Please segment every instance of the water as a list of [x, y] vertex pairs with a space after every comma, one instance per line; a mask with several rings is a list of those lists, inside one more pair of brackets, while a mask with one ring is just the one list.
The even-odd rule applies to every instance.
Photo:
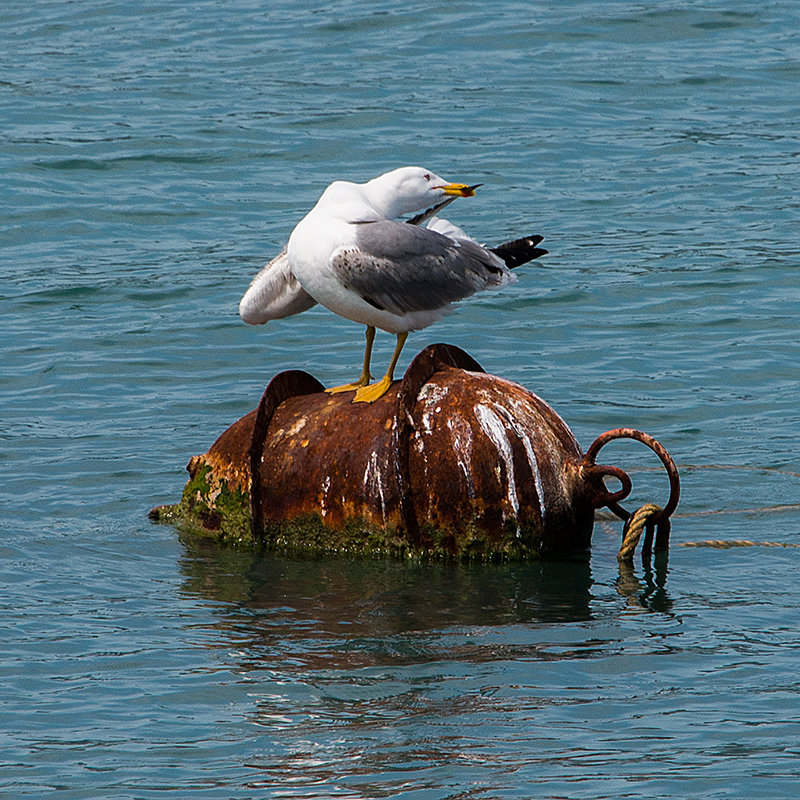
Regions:
[[[800, 544], [798, 265], [800, 10], [791, 2], [378, 3], [337, 1], [315, 10], [291, 2], [6, 2], [0, 11], [1, 430], [2, 582], [0, 796], [72, 798], [743, 798], [792, 796], [800, 756], [797, 549], [756, 547], [721, 550], [680, 545], [715, 538]], [[465, 348], [488, 370], [533, 388], [563, 415], [585, 448], [602, 431], [622, 424], [659, 437], [681, 465], [684, 489], [667, 570], [618, 572], [618, 524], [598, 522], [590, 564], [448, 565], [261, 556], [213, 546], [147, 522], [147, 509], [180, 496], [186, 461], [255, 404], [269, 377], [288, 366], [306, 369], [329, 385], [351, 379], [359, 369], [362, 330], [319, 309], [257, 331], [238, 322], [235, 305], [254, 271], [283, 244], [294, 222], [334, 177], [365, 178], [412, 162], [456, 180], [485, 183], [476, 198], [450, 206], [448, 217], [488, 243], [539, 231], [551, 252], [503, 294], [472, 298], [455, 316], [411, 338], [401, 367], [424, 345], [442, 340]], [[664, 478], [636, 445], [604, 448], [604, 459], [632, 470], [636, 500], [664, 501]], [[387, 362], [393, 337], [378, 336], [376, 364]]]

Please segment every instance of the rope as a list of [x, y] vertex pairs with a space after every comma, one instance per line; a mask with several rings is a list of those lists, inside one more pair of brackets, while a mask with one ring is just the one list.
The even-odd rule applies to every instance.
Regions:
[[663, 507], [650, 503], [644, 505], [630, 515], [625, 522], [623, 529], [623, 541], [617, 556], [618, 561], [622, 563], [632, 562], [635, 549], [643, 533], [645, 533], [645, 539], [642, 546], [642, 552], [644, 559], [649, 557], [652, 544], [654, 530], [657, 530], [656, 539], [656, 553], [668, 549], [669, 519], [657, 523], [656, 519], [663, 511]]
[[762, 547], [785, 548], [800, 548], [800, 544], [796, 543], [768, 542], [755, 542], [748, 540], [706, 540], [704, 541], [680, 543], [681, 547], [705, 547], [721, 549], [727, 549], [739, 547]]
[[[644, 559], [649, 558], [654, 526], [652, 518], [661, 511], [660, 507], [653, 504], [646, 504], [629, 516], [623, 527], [623, 541], [618, 554], [618, 561], [624, 565], [632, 562], [635, 549], [644, 532], [645, 538], [642, 547], [642, 555]], [[800, 543], [778, 542], [756, 542], [748, 540], [705, 540], [679, 543], [681, 547], [701, 547], [717, 549], [745, 548], [750, 547], [800, 549]], [[677, 514], [676, 517], [685, 518], [726, 514], [779, 513], [800, 509], [800, 503], [788, 503], [777, 505], [753, 508], [715, 509]], [[760, 471], [796, 477], [800, 477], [800, 473], [768, 468], [755, 468], [744, 465], [708, 465], [682, 464], [682, 468], [688, 470], [729, 470]], [[660, 530], [656, 537], [656, 552], [666, 548]], [[613, 518], [611, 514], [604, 516], [601, 511], [596, 518], [600, 520]], [[650, 471], [643, 467], [640, 471]]]

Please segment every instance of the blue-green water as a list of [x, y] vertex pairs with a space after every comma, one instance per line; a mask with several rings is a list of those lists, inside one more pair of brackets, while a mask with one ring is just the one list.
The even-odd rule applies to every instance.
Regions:
[[[317, 9], [290, 2], [4, 2], [0, 9], [1, 439], [0, 796], [72, 798], [773, 798], [794, 796], [800, 762], [799, 548], [684, 548], [680, 544], [718, 538], [800, 544], [799, 215], [800, 4], [790, 2], [395, 3], [335, 1]], [[488, 370], [522, 383], [551, 402], [586, 448], [602, 430], [628, 424], [659, 437], [681, 466], [684, 489], [667, 572], [620, 574], [615, 562], [619, 524], [597, 523], [591, 563], [451, 566], [253, 555], [185, 538], [147, 521], [148, 508], [180, 496], [186, 461], [256, 403], [269, 377], [286, 368], [303, 368], [329, 384], [351, 380], [359, 368], [362, 330], [319, 309], [257, 330], [239, 323], [235, 307], [251, 276], [284, 243], [293, 225], [334, 177], [364, 179], [401, 164], [421, 164], [451, 179], [485, 183], [476, 198], [451, 205], [447, 216], [490, 244], [538, 231], [552, 254], [520, 271], [520, 282], [501, 294], [473, 297], [455, 315], [411, 338], [401, 368], [423, 345], [444, 340], [466, 349]], [[663, 500], [663, 477], [635, 446], [605, 448], [603, 459], [631, 469], [638, 500]], [[386, 363], [393, 337], [379, 336], [376, 363]]]

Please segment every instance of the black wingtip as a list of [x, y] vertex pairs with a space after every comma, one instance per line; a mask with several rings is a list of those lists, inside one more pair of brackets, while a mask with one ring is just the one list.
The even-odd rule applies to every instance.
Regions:
[[536, 246], [542, 241], [544, 237], [537, 235], [525, 237], [501, 244], [496, 247], [490, 249], [504, 261], [509, 268], [514, 268], [523, 264], [527, 263], [548, 253], [546, 249], [540, 248]]

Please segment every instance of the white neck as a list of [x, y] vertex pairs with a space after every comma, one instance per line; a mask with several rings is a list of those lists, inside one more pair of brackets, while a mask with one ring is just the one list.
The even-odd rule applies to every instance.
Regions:
[[331, 214], [348, 222], [371, 221], [382, 219], [385, 215], [383, 207], [377, 207], [366, 190], [366, 184], [358, 184], [342, 181], [336, 181], [328, 186], [317, 203], [314, 210], [323, 209], [326, 214]]
[[423, 210], [435, 201], [432, 199], [419, 196], [398, 195], [396, 175], [392, 172], [377, 177], [362, 185], [363, 194], [370, 206], [384, 218], [389, 219], [395, 219], [405, 214], [417, 212]]

